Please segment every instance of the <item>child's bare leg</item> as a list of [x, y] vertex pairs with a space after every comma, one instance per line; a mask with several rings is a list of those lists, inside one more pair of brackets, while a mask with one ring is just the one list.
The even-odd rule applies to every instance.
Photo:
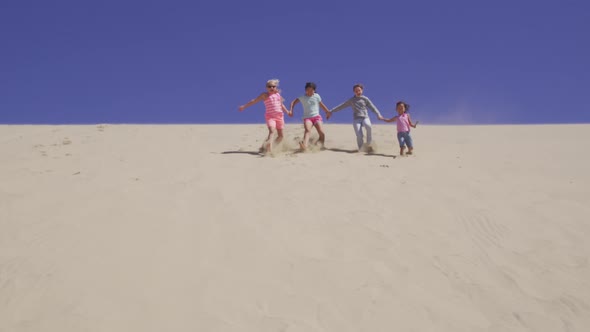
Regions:
[[400, 156], [403, 156], [404, 154], [405, 147], [400, 147]]
[[275, 135], [276, 129], [275, 127], [268, 127], [269, 131], [268, 137], [267, 138], [263, 145], [266, 152], [271, 152], [272, 148], [272, 137]]
[[283, 129], [277, 129], [277, 138], [275, 139], [275, 143], [276, 145], [280, 144], [283, 140]]
[[271, 127], [267, 127], [268, 131], [268, 133], [267, 137], [262, 144], [259, 150], [260, 153], [264, 153], [267, 151], [268, 147], [267, 145], [269, 141], [272, 136], [272, 132]]
[[319, 142], [322, 147], [324, 146], [325, 138], [325, 134], [323, 130], [322, 123], [323, 122], [316, 122], [314, 125], [319, 135], [318, 144]]
[[283, 129], [277, 129], [277, 138], [275, 139], [275, 143], [278, 144], [282, 141], [284, 136], [283, 135]]
[[305, 150], [307, 148], [311, 131], [312, 123], [309, 121], [304, 121], [304, 135], [303, 140], [300, 142], [300, 146], [302, 150]]
[[413, 147], [408, 147], [408, 151], [407, 154], [410, 155], [413, 153]]

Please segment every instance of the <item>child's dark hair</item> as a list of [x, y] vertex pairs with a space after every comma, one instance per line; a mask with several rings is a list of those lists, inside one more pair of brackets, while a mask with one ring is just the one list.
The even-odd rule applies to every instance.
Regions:
[[358, 83], [353, 86], [353, 90], [357, 88], [358, 87], [359, 87], [364, 90], [364, 88], [363, 84], [359, 83]]
[[404, 113], [409, 111], [410, 107], [410, 105], [403, 101], [398, 101], [396, 104], [396, 109], [399, 105], [403, 104], [405, 106], [405, 110]]
[[305, 90], [309, 89], [307, 88], [311, 88], [315, 91], [317, 87], [315, 83], [313, 82], [307, 82], [305, 85]]

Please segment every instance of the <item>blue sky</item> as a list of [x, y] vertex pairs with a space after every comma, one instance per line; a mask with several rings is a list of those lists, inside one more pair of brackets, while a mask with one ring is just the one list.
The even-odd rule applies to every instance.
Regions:
[[[287, 103], [302, 94], [305, 81], [315, 81], [325, 104], [331, 108], [352, 96], [352, 85], [361, 81], [365, 86], [365, 93], [385, 115], [393, 115], [396, 100], [404, 100], [412, 105], [413, 118], [425, 123], [590, 123], [589, 91], [590, 86], [590, 5], [584, 1], [462, 1], [285, 1], [141, 1], [137, 0], [103, 1], [25, 1], [7, 0], [0, 3], [0, 123], [264, 123], [263, 104], [258, 104], [239, 114], [237, 107], [263, 92], [266, 79], [278, 77]], [[351, 119], [350, 111], [341, 111], [329, 121], [348, 123]], [[300, 122], [300, 105], [290, 123]]]

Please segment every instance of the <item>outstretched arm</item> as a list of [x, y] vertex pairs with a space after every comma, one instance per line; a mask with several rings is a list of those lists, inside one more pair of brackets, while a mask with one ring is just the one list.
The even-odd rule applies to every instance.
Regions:
[[321, 108], [325, 111], [326, 115], [326, 119], [329, 120], [332, 114], [330, 111], [321, 100], [319, 103], [319, 104]]
[[330, 113], [337, 112], [347, 107], [351, 106], [352, 102], [352, 98], [349, 99], [341, 104], [333, 108], [328, 112]]
[[293, 114], [293, 112], [294, 106], [300, 102], [299, 98], [294, 99], [291, 103], [290, 106], [289, 116], [292, 116]]
[[385, 121], [386, 122], [393, 122], [397, 121], [397, 120], [399, 116], [395, 116], [392, 118], [388, 119], [382, 118], [381, 120]]
[[374, 112], [377, 116], [379, 120], [385, 120], [379, 111], [376, 107], [368, 97], [365, 97], [365, 99], [367, 103], [367, 107]]
[[330, 111], [323, 102], [320, 101], [319, 106], [320, 104], [320, 106], [326, 113], [326, 114], [330, 112]]
[[243, 105], [239, 106], [239, 111], [243, 111], [244, 109], [253, 105], [263, 100], [266, 95], [266, 93], [262, 93], [256, 98], [251, 100], [247, 103]]
[[288, 115], [292, 115], [291, 114], [287, 108], [285, 107], [284, 103], [281, 103], [281, 107], [283, 111], [284, 112], [288, 114]]
[[416, 128], [416, 127], [419, 122], [420, 121], [418, 121], [414, 123], [412, 121], [408, 112], [408, 121], [411, 127]]

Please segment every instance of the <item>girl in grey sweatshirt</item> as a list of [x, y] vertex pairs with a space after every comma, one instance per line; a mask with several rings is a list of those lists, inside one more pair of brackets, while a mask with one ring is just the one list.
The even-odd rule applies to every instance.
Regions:
[[357, 138], [357, 143], [359, 151], [362, 150], [364, 144], [363, 127], [365, 128], [367, 140], [366, 144], [369, 152], [373, 149], [371, 148], [372, 138], [372, 127], [368, 112], [368, 108], [377, 115], [379, 120], [383, 120], [384, 119], [378, 110], [368, 97], [363, 95], [363, 90], [364, 88], [362, 84], [356, 84], [353, 86], [354, 96], [343, 103], [335, 107], [327, 113], [327, 119], [329, 119], [333, 112], [337, 112], [345, 108], [352, 107], [353, 111], [353, 125]]

